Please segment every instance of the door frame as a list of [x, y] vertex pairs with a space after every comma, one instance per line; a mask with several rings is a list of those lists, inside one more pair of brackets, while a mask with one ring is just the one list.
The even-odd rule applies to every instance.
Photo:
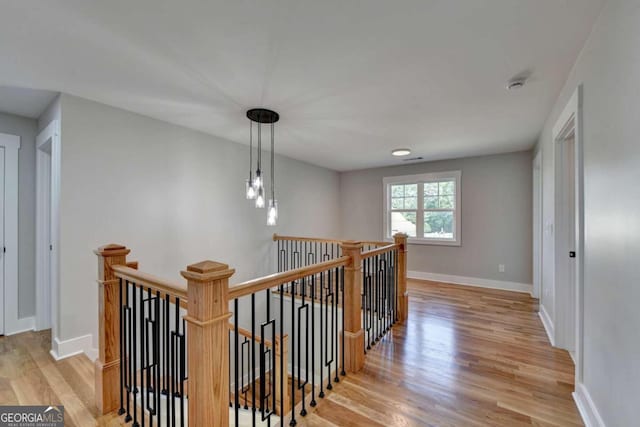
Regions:
[[5, 159], [4, 176], [4, 247], [7, 251], [2, 254], [4, 261], [4, 329], [3, 333], [7, 335], [33, 329], [33, 317], [19, 318], [18, 263], [18, 186], [19, 150], [21, 145], [20, 136], [0, 133], [0, 147], [4, 148]]
[[[554, 277], [555, 283], [555, 306], [554, 311], [556, 319], [555, 340], [556, 346], [563, 348], [573, 333], [575, 340], [575, 348], [574, 355], [576, 384], [582, 383], [583, 375], [583, 346], [584, 278], [583, 274], [584, 266], [584, 192], [583, 159], [582, 85], [579, 85], [554, 126], [553, 131], [555, 178], [555, 206], [554, 211], [556, 227], [554, 251], [555, 269]], [[565, 244], [562, 240], [568, 231], [568, 226], [563, 219], [563, 211], [560, 207], [562, 202], [563, 192], [563, 164], [562, 159], [563, 141], [573, 132], [574, 136], [574, 153], [575, 215], [574, 219], [575, 231], [575, 242], [576, 259], [574, 265], [575, 284], [574, 301], [575, 328], [570, 328], [568, 320], [562, 321], [558, 308], [567, 307], [571, 302], [569, 292], [563, 292], [560, 285], [563, 277], [567, 277], [569, 272], [566, 260], [569, 255], [566, 251]]]
[[[52, 120], [38, 135], [36, 139], [36, 272], [36, 330], [52, 328], [52, 342], [58, 335], [58, 294], [59, 272], [59, 217], [60, 173], [60, 129], [58, 120]], [[49, 143], [50, 152], [45, 151]]]
[[542, 248], [543, 237], [542, 214], [543, 210], [542, 206], [543, 200], [542, 193], [543, 189], [542, 156], [542, 146], [533, 158], [533, 200], [532, 202], [533, 216], [533, 289], [532, 294], [534, 298], [541, 298], [543, 263]]

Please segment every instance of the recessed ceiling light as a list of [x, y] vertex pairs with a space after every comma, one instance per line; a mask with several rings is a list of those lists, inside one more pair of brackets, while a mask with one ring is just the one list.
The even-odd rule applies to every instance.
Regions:
[[400, 157], [409, 155], [411, 152], [411, 150], [406, 148], [400, 148], [398, 149], [394, 149], [391, 153], [393, 156]]

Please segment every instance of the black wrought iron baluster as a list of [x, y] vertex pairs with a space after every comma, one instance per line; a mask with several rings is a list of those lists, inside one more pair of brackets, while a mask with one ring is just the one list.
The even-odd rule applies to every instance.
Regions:
[[296, 281], [292, 281], [291, 284], [292, 288], [291, 299], [291, 349], [292, 367], [292, 371], [293, 377], [291, 383], [291, 415], [290, 426], [295, 426], [297, 423], [295, 417], [295, 398], [296, 384], [295, 371], [296, 355], [295, 336], [296, 338], [295, 329], [295, 300], [294, 296], [296, 291]]
[[155, 336], [153, 358], [155, 366], [155, 381], [154, 388], [155, 404], [158, 424], [162, 418], [161, 403], [161, 354], [160, 349], [161, 343], [160, 344], [161, 307], [161, 295], [159, 291], [156, 291], [156, 295], [154, 307], [155, 312], [154, 316], [155, 320], [154, 338]]
[[344, 334], [345, 316], [345, 312], [346, 306], [345, 308], [344, 291], [344, 265], [340, 269], [340, 299], [342, 302], [342, 311], [341, 309], [342, 317], [342, 323], [341, 344], [342, 356], [341, 375], [344, 376], [346, 375], [345, 366], [345, 338]]
[[136, 285], [133, 283], [132, 292], [132, 373], [131, 373], [133, 381], [132, 380], [133, 420], [133, 427], [137, 427], [139, 424], [137, 414], [138, 405], [137, 402], [137, 395], [138, 391], [137, 388], [137, 300]]
[[234, 372], [234, 413], [235, 427], [239, 426], [239, 394], [238, 390], [239, 378], [238, 362], [239, 338], [239, 326], [238, 322], [239, 312], [239, 303], [237, 297], [234, 301], [234, 351], [235, 355]]
[[185, 321], [186, 320], [182, 319], [182, 331], [180, 335], [180, 394], [181, 416], [181, 426], [184, 427], [185, 425], [185, 382], [187, 379], [186, 352], [186, 336]]
[[251, 354], [250, 358], [251, 362], [251, 378], [250, 378], [252, 394], [252, 423], [253, 427], [255, 427], [256, 421], [256, 394], [255, 385], [256, 377], [255, 372], [256, 368], [255, 363], [255, 344], [256, 340], [255, 329], [255, 295], [253, 292], [250, 297], [251, 301]]
[[342, 302], [339, 297], [339, 285], [340, 287], [339, 278], [340, 280], [339, 271], [339, 267], [334, 270], [335, 277], [334, 282], [334, 308], [333, 312], [334, 318], [334, 323], [333, 338], [335, 341], [334, 350], [335, 348], [335, 354], [334, 358], [335, 362], [335, 371], [334, 382], [337, 383], [340, 381], [339, 376], [339, 336], [338, 332], [339, 324], [339, 314], [338, 312], [339, 308], [339, 304]]
[[[285, 368], [288, 364], [288, 361], [285, 361], [283, 357], [280, 357], [280, 382], [279, 386], [280, 394], [280, 411], [281, 427], [284, 423], [284, 405], [286, 389], [285, 388], [285, 378], [288, 378], [288, 368], [286, 371]], [[283, 292], [284, 286], [280, 284], [279, 288], [280, 294], [279, 304], [280, 334], [280, 356], [284, 355], [285, 353], [283, 345], [284, 329], [284, 296]]]
[[[300, 292], [301, 296], [301, 304], [297, 311], [298, 313], [298, 348], [298, 363], [297, 388], [302, 391], [301, 396], [301, 409], [300, 414], [305, 417], [307, 413], [306, 406], [306, 385], [308, 384], [309, 366], [309, 348], [308, 343], [309, 333], [308, 329], [309, 325], [308, 318], [309, 314], [308, 305], [305, 300], [306, 294], [306, 277], [303, 277], [300, 284], [301, 288]], [[303, 383], [302, 379], [302, 374], [301, 370], [302, 366], [302, 343], [303, 341], [302, 332], [303, 310], [305, 314], [304, 320], [305, 328], [304, 336], [305, 374], [305, 379]], [[293, 299], [291, 303], [296, 303]]]
[[133, 339], [131, 319], [131, 311], [129, 293], [130, 295], [130, 282], [126, 280], [125, 301], [125, 324], [126, 322], [125, 330], [127, 335], [125, 340], [128, 344], [127, 348], [125, 352], [126, 361], [125, 365], [126, 369], [125, 375], [126, 381], [125, 387], [127, 392], [126, 405], [126, 411], [125, 422], [131, 422], [132, 418], [130, 410], [132, 393], [132, 384], [133, 384], [131, 375], [132, 369], [132, 347]]
[[124, 312], [125, 312], [123, 291], [123, 279], [119, 277], [119, 307], [120, 329], [120, 349], [119, 353], [120, 361], [120, 385], [119, 389], [120, 399], [120, 407], [118, 411], [119, 416], [125, 414], [124, 403], [125, 372], [125, 360], [124, 354], [125, 348], [125, 331]]
[[140, 308], [139, 318], [140, 324], [140, 372], [140, 410], [141, 426], [145, 427], [145, 418], [144, 414], [145, 402], [144, 382], [145, 376], [145, 367], [144, 363], [145, 359], [145, 316], [144, 291], [142, 285], [137, 288], [139, 292]]
[[[326, 343], [325, 352], [325, 365], [328, 369], [327, 374], [327, 383], [326, 390], [332, 390], [331, 373], [331, 366], [333, 362], [334, 348], [334, 340], [333, 336], [334, 330], [334, 319], [333, 312], [335, 300], [333, 292], [333, 279], [330, 269], [327, 275], [327, 288], [325, 304], [325, 339]], [[329, 307], [331, 307], [331, 312], [329, 312]], [[330, 321], [331, 325], [329, 328], [329, 322]]]
[[[247, 410], [249, 409], [248, 403], [248, 399], [247, 395], [250, 388], [250, 381], [245, 386], [245, 366], [248, 366], [245, 363], [245, 354], [246, 352], [247, 358], [251, 358], [248, 347], [249, 345], [249, 341], [246, 337], [242, 337], [242, 342], [240, 346], [240, 379], [241, 383], [240, 392], [242, 394], [244, 403], [244, 409]], [[235, 332], [238, 333], [238, 331]]]
[[[275, 319], [271, 319], [261, 324], [260, 359], [260, 394], [261, 422], [267, 421], [270, 426], [271, 416], [276, 411], [275, 386], [273, 379], [273, 375], [275, 368], [275, 356], [276, 350], [274, 346], [276, 342], [275, 337], [276, 324]], [[270, 347], [265, 344], [267, 327], [271, 327], [271, 340], [272, 344]], [[270, 372], [270, 387], [267, 387], [267, 372]], [[269, 365], [267, 370], [267, 361]], [[271, 399], [271, 404], [268, 403]]]
[[[316, 357], [315, 348], [315, 308], [316, 290], [315, 281], [316, 275], [312, 275], [310, 278], [311, 284], [311, 347], [311, 363], [312, 367], [311, 371], [312, 373], [311, 378], [312, 382], [311, 387], [311, 392], [312, 394], [310, 404], [311, 407], [315, 407], [317, 403], [315, 399], [315, 355]], [[317, 242], [316, 245], [316, 254], [317, 252]]]
[[325, 272], [320, 272], [319, 294], [319, 337], [319, 346], [320, 344], [319, 353], [320, 357], [319, 364], [321, 373], [320, 378], [320, 390], [318, 395], [321, 399], [325, 397], [323, 381], [324, 365], [324, 354], [323, 349], [324, 345], [323, 340], [323, 318], [324, 310], [323, 312], [324, 302], [324, 294]]

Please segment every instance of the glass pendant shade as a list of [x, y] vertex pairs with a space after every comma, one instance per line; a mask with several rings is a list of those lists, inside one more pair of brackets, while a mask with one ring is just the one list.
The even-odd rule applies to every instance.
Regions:
[[256, 193], [252, 183], [248, 178], [246, 181], [246, 199], [251, 200], [255, 199], [256, 197]]
[[256, 208], [264, 208], [265, 206], [265, 202], [262, 188], [259, 188], [257, 194], [255, 205]]
[[275, 226], [277, 222], [278, 214], [277, 204], [277, 200], [270, 199], [269, 201], [269, 205], [267, 217], [267, 225], [271, 226]]
[[263, 181], [261, 176], [258, 172], [255, 177], [253, 183], [253, 187], [256, 192], [263, 187]]

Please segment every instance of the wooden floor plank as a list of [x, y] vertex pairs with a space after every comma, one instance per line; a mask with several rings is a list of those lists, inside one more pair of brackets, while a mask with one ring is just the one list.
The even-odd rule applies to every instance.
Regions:
[[[410, 312], [407, 324], [397, 325], [367, 353], [365, 367], [360, 373], [346, 376], [312, 409], [306, 417], [296, 416], [299, 426], [466, 426], [578, 426], [582, 423], [572, 398], [574, 365], [568, 353], [551, 347], [537, 315], [537, 301], [525, 294], [422, 281], [409, 281]], [[121, 426], [122, 418], [114, 414], [98, 417], [94, 402], [93, 363], [81, 354], [56, 363], [49, 354], [50, 336], [46, 331], [0, 338], [0, 404], [65, 404], [68, 426]]]

